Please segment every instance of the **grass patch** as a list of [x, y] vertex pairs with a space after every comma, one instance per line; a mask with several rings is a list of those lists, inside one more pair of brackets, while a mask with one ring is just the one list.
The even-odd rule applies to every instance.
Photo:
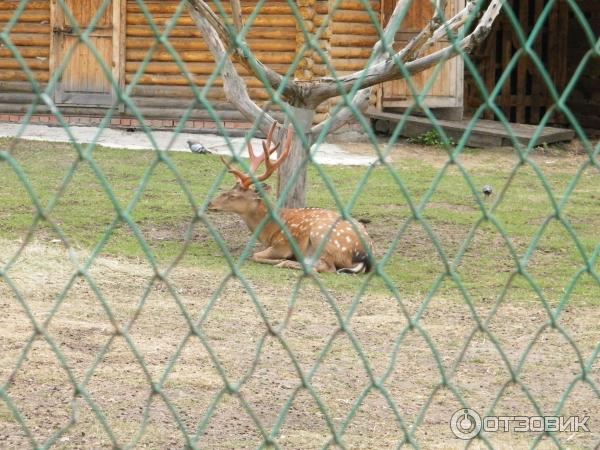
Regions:
[[[157, 156], [152, 152], [97, 148], [92, 156], [100, 177], [88, 161], [79, 161], [73, 148], [67, 144], [30, 141], [20, 141], [12, 153], [42, 205], [51, 202], [71, 168], [75, 169], [56, 205], [49, 216], [78, 248], [92, 249], [99, 245], [107, 229], [118, 218], [113, 202], [126, 209], [138, 193], [145, 173], [150, 171], [151, 177], [131, 215], [147, 243], [152, 257], [161, 265], [167, 265], [182, 251], [186, 232], [191, 225], [195, 207], [204, 205], [214, 180], [224, 168], [217, 157], [180, 153], [168, 154], [180, 176], [180, 180], [164, 163], [154, 164]], [[387, 167], [378, 167], [371, 172], [362, 190], [356, 191], [367, 171], [365, 167], [322, 167], [343, 206], [353, 199], [352, 216], [371, 220], [368, 229], [375, 242], [377, 259], [386, 258], [385, 274], [403, 296], [423, 296], [445, 269], [441, 253], [451, 262], [458, 254], [471, 227], [482, 215], [471, 188], [457, 166], [448, 166], [438, 187], [431, 195], [423, 213], [428, 228], [414, 221], [401, 236], [400, 230], [411, 216], [411, 205], [418, 206], [445, 163], [445, 155], [398, 149], [393, 167], [410, 198], [406, 197]], [[516, 172], [495, 215], [508, 235], [510, 244], [520, 259], [553, 210], [549, 195], [531, 167], [525, 165]], [[484, 222], [466, 249], [457, 270], [473, 300], [496, 298], [516, 265], [504, 237], [490, 222]], [[554, 220], [545, 229], [532, 256], [529, 269], [552, 304], [559, 301], [571, 279], [584, 264], [580, 251], [562, 224]], [[600, 176], [597, 170], [588, 170], [582, 176], [565, 211], [579, 239], [588, 257], [598, 243], [597, 231], [600, 227]], [[15, 240], [23, 238], [32, 224], [34, 209], [29, 194], [8, 164], [4, 161], [0, 166], [2, 185], [0, 192], [0, 238]], [[518, 162], [515, 153], [500, 151], [494, 155], [484, 152], [471, 152], [461, 156], [461, 163], [477, 189], [486, 184], [494, 186], [494, 197], [485, 201], [489, 208]], [[228, 272], [227, 262], [208, 230], [198, 224], [193, 229], [193, 239], [180, 264], [202, 267], [219, 274]], [[564, 153], [549, 155], [542, 153], [534, 157], [558, 201], [586, 158]], [[240, 256], [248, 241], [249, 234], [237, 216], [211, 215], [210, 219], [234, 258]], [[120, 222], [102, 250], [103, 254], [137, 258], [146, 256], [137, 238], [128, 226]], [[299, 273], [246, 262], [242, 272], [252, 280], [274, 283], [296, 280]], [[335, 209], [338, 202], [315, 170], [311, 168], [309, 178], [309, 205]], [[328, 288], [344, 293], [355, 293], [366, 278], [326, 275], [321, 276]], [[599, 287], [592, 277], [582, 277], [576, 289], [578, 302], [598, 302]], [[529, 301], [537, 297], [530, 285], [521, 279], [512, 284], [513, 297]], [[41, 222], [35, 231], [35, 239], [50, 241], [57, 238], [47, 223]], [[440, 294], [463, 300], [454, 282], [443, 282]], [[369, 284], [370, 291], [385, 293], [390, 290], [380, 277], [374, 277]], [[178, 181], [188, 188], [196, 204], [190, 203]], [[233, 186], [233, 176], [225, 175], [222, 188]], [[114, 199], [107, 195], [102, 182], [110, 184]], [[440, 248], [433, 245], [430, 234], [437, 236]]]
[[444, 139], [438, 132], [437, 130], [432, 130], [415, 137], [409, 138], [408, 141], [409, 143], [427, 146], [432, 147], [445, 148], [449, 145], [454, 147], [455, 143], [451, 138], [446, 138], [448, 139], [447, 143]]

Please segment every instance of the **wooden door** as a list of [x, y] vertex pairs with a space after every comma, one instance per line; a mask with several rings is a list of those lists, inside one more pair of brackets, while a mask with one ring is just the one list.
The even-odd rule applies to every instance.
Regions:
[[[52, 58], [51, 65], [52, 75], [61, 65], [73, 47], [74, 49], [71, 58], [65, 67], [55, 92], [55, 103], [82, 106], [106, 106], [112, 103], [115, 95], [110, 81], [102, 70], [98, 57], [103, 60], [119, 84], [121, 84], [121, 70], [123, 49], [122, 28], [124, 0], [111, 0], [90, 35], [90, 43], [97, 49], [98, 56], [94, 55], [90, 47], [79, 41], [79, 35], [74, 30], [73, 24], [57, 0], [52, 0]], [[101, 9], [103, 0], [64, 0], [83, 33]]]
[[[432, 108], [450, 108], [451, 118], [462, 118], [463, 102], [464, 69], [462, 59], [457, 57], [443, 63], [443, 67], [436, 80], [429, 90], [424, 104]], [[434, 9], [431, 0], [414, 0], [395, 37], [394, 47], [398, 50], [404, 47], [412, 37], [418, 33], [426, 25], [433, 15]], [[381, 104], [382, 108], [405, 108], [414, 104], [412, 94], [406, 81], [401, 80], [384, 83], [382, 91]], [[434, 72], [434, 68], [412, 75], [412, 80], [417, 92], [421, 92], [428, 82]], [[447, 18], [454, 16], [465, 4], [465, 0], [449, 0], [446, 14]], [[382, 21], [386, 24], [398, 0], [383, 0]], [[448, 45], [448, 39], [443, 39], [433, 46], [430, 52], [436, 51]]]

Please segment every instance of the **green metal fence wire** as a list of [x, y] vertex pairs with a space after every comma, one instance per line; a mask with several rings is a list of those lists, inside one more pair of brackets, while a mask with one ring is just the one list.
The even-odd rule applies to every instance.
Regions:
[[[442, 71], [439, 65], [422, 90], [418, 91], [400, 60], [395, 62], [399, 71], [404, 74], [416, 102], [392, 131], [388, 144], [382, 146], [364, 114], [350, 103], [364, 81], [361, 77], [348, 93], [340, 86], [341, 102], [331, 110], [334, 115], [344, 106], [349, 106], [377, 154], [378, 166], [390, 174], [411, 211], [371, 274], [365, 276], [346, 313], [342, 313], [331, 293], [307, 265], [295, 286], [288, 305], [290, 313], [296, 307], [303, 278], [308, 277], [317, 285], [336, 318], [338, 330], [330, 336], [308, 371], [303, 369], [284, 336], [291, 314], [278, 326], [271, 325], [262, 302], [241, 270], [262, 230], [259, 226], [237, 260], [232, 256], [221, 235], [204, 213], [226, 172], [219, 173], [205, 199], [195, 198], [167, 152], [196, 108], [205, 108], [225, 139], [233, 156], [236, 152], [230, 136], [207, 95], [222, 73], [224, 61], [218, 61], [204, 88], [198, 87], [169, 38], [188, 4], [183, 0], [161, 31], [144, 0], [135, 0], [156, 39], [131, 81], [123, 90], [89, 37], [112, 2], [104, 0], [87, 28], [80, 27], [64, 0], [56, 0], [81, 43], [90, 49], [117, 96], [106, 112], [91, 144], [81, 145], [51, 97], [76, 48], [71, 48], [44, 88], [40, 85], [10, 35], [30, 2], [21, 0], [0, 34], [0, 42], [10, 50], [36, 95], [16, 136], [21, 138], [38, 106], [44, 103], [67, 133], [76, 155], [59, 187], [47, 204], [43, 204], [17, 159], [12, 155], [16, 139], [0, 153], [0, 161], [13, 171], [27, 193], [36, 213], [20, 248], [0, 270], [0, 277], [12, 290], [15, 300], [30, 319], [33, 330], [8, 378], [0, 383], [0, 397], [34, 448], [50, 448], [75, 425], [80, 401], [89, 406], [115, 448], [133, 448], [142, 440], [150, 420], [150, 404], [156, 396], [166, 404], [188, 447], [196, 449], [224, 395], [235, 395], [263, 438], [260, 448], [280, 448], [279, 435], [296, 397], [304, 390], [313, 398], [329, 429], [330, 438], [324, 447], [331, 445], [348, 448], [344, 435], [367, 396], [376, 391], [382, 394], [404, 436], [397, 445], [425, 446], [414, 437], [438, 391], [447, 388], [466, 409], [469, 405], [452, 379], [476, 334], [482, 333], [493, 343], [510, 375], [485, 413], [492, 414], [504, 392], [512, 386], [521, 389], [540, 416], [545, 412], [520, 376], [532, 348], [544, 332], [550, 328], [561, 334], [576, 354], [580, 369], [560, 398], [554, 414], [560, 415], [576, 383], [585, 383], [599, 399], [600, 387], [590, 374], [600, 352], [600, 344], [586, 359], [560, 321], [578, 281], [587, 274], [600, 285], [600, 276], [595, 268], [599, 259], [600, 245], [589, 253], [563, 211], [586, 170], [599, 167], [600, 145], [595, 149], [567, 103], [588, 62], [600, 54], [600, 41], [575, 0], [565, 0], [582, 29], [589, 48], [565, 89], [560, 93], [533, 46], [558, 0], [548, 0], [529, 35], [525, 34], [509, 2], [504, 2], [504, 11], [516, 32], [520, 46], [493, 89], [488, 91], [472, 59], [456, 45], [461, 36], [450, 34], [448, 39], [457, 49], [485, 101], [475, 112], [466, 130], [457, 143], [453, 144], [424, 100]], [[85, 262], [81, 262], [73, 250], [69, 254], [75, 269], [42, 322], [35, 317], [25, 297], [12, 278], [10, 272], [42, 223], [50, 226], [68, 250], [72, 248], [68, 237], [51, 215], [81, 165], [88, 165], [112, 204], [115, 217]], [[12, 378], [23, 366], [37, 338], [47, 342], [74, 389], [71, 419], [44, 442], [39, 442], [9, 392]], [[151, 392], [144, 407], [143, 419], [132, 441], [125, 443], [118, 440], [105, 415], [88, 390], [88, 384], [116, 338], [124, 339], [142, 370]], [[249, 295], [267, 330], [256, 345], [254, 363], [239, 381], [232, 381], [202, 328], [229, 280], [237, 279]], [[182, 251], [165, 270], [161, 270], [149, 244], [131, 216], [159, 165], [164, 165], [174, 176], [189, 205], [194, 218], [187, 231]], [[46, 329], [78, 279], [87, 281], [113, 326], [113, 332], [81, 380], [77, 378], [55, 338]], [[155, 274], [138, 302], [135, 313], [126, 325], [119, 323], [107, 299], [89, 271], [117, 228], [123, 225], [131, 230]], [[139, 188], [129, 204], [120, 203], [106, 175], [94, 158], [96, 143], [123, 103], [137, 120], [154, 148], [154, 157], [143, 176]], [[168, 147], [159, 146], [132, 95], [158, 47], [165, 47], [193, 91], [194, 99], [180, 119]], [[508, 132], [518, 160], [491, 207], [485, 203], [471, 175], [459, 158], [484, 111], [492, 110]], [[189, 329], [158, 380], [152, 377], [130, 333], [154, 286], [160, 282], [168, 289]], [[411, 113], [418, 107], [424, 112], [445, 144], [448, 158], [419, 202], [414, 199], [402, 177], [387, 160]], [[378, 378], [350, 323], [364, 294], [375, 277], [381, 279], [392, 294], [409, 325], [398, 332], [386, 371]], [[472, 297], [457, 270], [477, 232], [486, 223], [498, 231], [514, 263], [512, 272], [486, 317], [477, 312]], [[224, 278], [199, 317], [193, 318], [169, 277], [192, 242], [193, 228], [198, 222], [206, 228], [223, 255], [230, 273]], [[209, 355], [223, 383], [195, 429], [189, 429], [163, 387], [189, 340], [198, 340]], [[397, 287], [385, 268], [411, 224], [419, 224], [427, 234], [443, 266], [414, 315], [405, 308]], [[287, 399], [272, 429], [266, 427], [240, 391], [255, 371], [267, 338], [275, 338], [287, 353], [300, 382]], [[427, 344], [439, 370], [439, 380], [413, 422], [408, 424], [385, 384], [394, 370], [400, 350], [409, 332], [416, 332]], [[494, 102], [524, 55], [532, 60], [555, 104], [545, 113], [529, 146], [521, 144], [503, 112]], [[312, 384], [315, 375], [340, 332], [349, 338], [369, 381], [339, 425], [335, 424], [326, 404]], [[304, 37], [304, 44], [288, 68], [282, 87], [273, 89], [244, 39], [267, 1], [259, 0], [239, 33], [233, 29], [222, 0], [214, 0], [215, 10], [223, 19], [236, 44], [248, 58], [269, 95], [270, 106], [277, 106], [295, 127], [292, 108], [281, 100], [283, 91], [308, 50], [317, 53], [335, 80], [339, 79], [330, 56], [319, 44], [342, 0], [331, 0], [328, 14], [315, 32], [308, 31], [297, 2], [286, 1]], [[480, 212], [454, 258], [450, 258], [423, 212], [451, 168], [459, 170], [476, 201]], [[538, 177], [553, 210], [533, 236], [525, 253], [521, 256], [495, 213], [520, 168], [529, 167]], [[517, 364], [512, 364], [501, 344], [489, 326], [517, 276], [526, 280], [548, 316], [523, 352]], [[559, 111], [580, 138], [588, 158], [571, 180], [561, 198], [553, 191], [543, 171], [532, 157], [534, 145], [548, 121]], [[576, 244], [582, 263], [553, 309], [528, 266], [543, 234], [554, 221], [562, 225]], [[455, 284], [468, 308], [474, 325], [454, 363], [447, 370], [437, 347], [420, 320], [444, 282]], [[376, 165], [368, 167], [349, 200], [343, 203], [332, 180], [314, 159], [314, 152], [308, 152], [303, 164], [314, 166], [344, 219], [350, 216]], [[389, 32], [386, 36], [371, 2], [360, 0], [383, 42], [380, 48], [372, 54], [367, 64], [373, 64], [383, 53], [394, 54]], [[282, 226], [296, 253], [301, 253], [277, 212], [283, 200], [268, 203], [270, 217]], [[533, 448], [546, 436], [560, 449], [564, 445], [551, 431], [539, 434], [531, 444]], [[474, 23], [486, 2], [481, 0], [465, 28]], [[411, 2], [392, 24], [392, 30], [399, 29]], [[323, 143], [330, 129], [324, 128], [316, 140], [316, 149]], [[492, 444], [485, 434], [479, 436], [482, 444], [491, 448]], [[259, 128], [256, 121], [245, 139], [249, 140]], [[296, 181], [295, 177], [287, 182], [284, 195]], [[240, 165], [247, 167], [245, 160], [233, 157]]]

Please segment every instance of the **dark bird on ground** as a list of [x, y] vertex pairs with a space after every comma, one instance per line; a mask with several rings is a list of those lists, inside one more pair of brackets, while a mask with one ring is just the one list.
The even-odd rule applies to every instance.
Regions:
[[482, 190], [483, 194], [487, 197], [489, 197], [493, 192], [493, 190], [491, 186], [489, 185], [485, 185]]
[[194, 142], [190, 140], [187, 141], [187, 142], [190, 149], [193, 153], [204, 154], [211, 154], [212, 152], [207, 149], [204, 145], [198, 142]]

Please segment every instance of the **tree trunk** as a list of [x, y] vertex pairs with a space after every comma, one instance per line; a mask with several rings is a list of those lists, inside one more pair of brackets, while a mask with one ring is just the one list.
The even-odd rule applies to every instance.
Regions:
[[[308, 138], [311, 136], [310, 131], [315, 113], [314, 109], [304, 109], [291, 107], [294, 114], [293, 121], [296, 126], [294, 140], [293, 138], [292, 148], [287, 158], [279, 169], [277, 192], [278, 198], [280, 198], [289, 181], [297, 174], [294, 184], [288, 191], [282, 207], [289, 208], [301, 208], [306, 206], [306, 189], [307, 165], [304, 160], [310, 150], [311, 141], [309, 140], [308, 149], [304, 146], [301, 139], [298, 134], [300, 130]], [[286, 117], [282, 130], [286, 133], [290, 118]], [[282, 135], [280, 142], [284, 140]]]

